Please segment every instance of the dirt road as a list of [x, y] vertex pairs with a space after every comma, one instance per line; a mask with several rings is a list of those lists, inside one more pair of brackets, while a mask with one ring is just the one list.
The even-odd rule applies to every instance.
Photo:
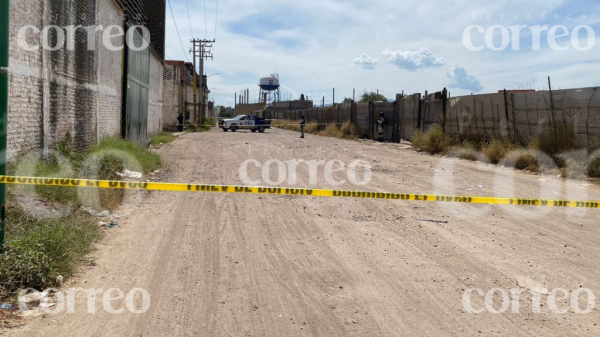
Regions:
[[[470, 314], [463, 307], [463, 295], [468, 288], [492, 289], [539, 288], [576, 290], [582, 286], [600, 295], [599, 211], [463, 204], [440, 204], [384, 200], [150, 192], [132, 214], [109, 233], [96, 254], [98, 266], [85, 271], [83, 279], [68, 287], [132, 290], [143, 287], [151, 297], [150, 309], [144, 314], [122, 313], [113, 315], [104, 311], [100, 294], [92, 303], [96, 313], [87, 313], [87, 294], [80, 292], [75, 298], [75, 312], [35, 318], [21, 329], [7, 332], [15, 336], [470, 336], [576, 336], [600, 336], [600, 315], [596, 308], [586, 314], [554, 314], [549, 308], [548, 293], [541, 294], [541, 314], [532, 314], [532, 292], [524, 292], [519, 300], [520, 312]], [[333, 188], [357, 190], [566, 199], [600, 199], [600, 188], [577, 181], [564, 181], [466, 161], [418, 155], [403, 146], [339, 140], [309, 135], [304, 141], [294, 132], [273, 130], [263, 134], [244, 132], [188, 134], [159, 150], [166, 163], [165, 181], [219, 184], [241, 184], [239, 170], [243, 162], [251, 158], [264, 165], [269, 159], [340, 160], [347, 165], [359, 158], [373, 165], [372, 180], [365, 186], [354, 186], [344, 170], [334, 175], [347, 183], [333, 187], [323, 177], [323, 167], [319, 168], [317, 185], [311, 185], [308, 165], [298, 165], [296, 187]], [[471, 296], [474, 309], [484, 308], [483, 297], [475, 293]], [[251, 163], [249, 178], [258, 180], [261, 171]], [[500, 291], [495, 293], [493, 304], [498, 311], [503, 304]], [[557, 301], [559, 309], [571, 308], [569, 298]], [[113, 308], [125, 308], [123, 298], [112, 302]], [[447, 224], [424, 222], [415, 219], [446, 220]], [[583, 292], [578, 301], [582, 310], [587, 306]]]

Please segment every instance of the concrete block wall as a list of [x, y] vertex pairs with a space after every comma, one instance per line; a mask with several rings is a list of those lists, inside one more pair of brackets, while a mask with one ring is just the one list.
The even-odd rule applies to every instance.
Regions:
[[468, 137], [483, 137], [504, 138], [508, 137], [509, 133], [512, 128], [511, 121], [506, 119], [506, 106], [503, 92], [502, 94], [489, 94], [465, 96], [449, 98], [447, 104], [447, 111], [445, 129], [447, 133], [453, 134], [457, 134]]
[[166, 64], [164, 69], [163, 80], [163, 122], [164, 126], [174, 126], [178, 125], [178, 117], [181, 110], [181, 82], [180, 78], [181, 70], [181, 66]]
[[358, 103], [356, 106], [356, 114], [355, 118], [354, 123], [359, 129], [363, 131], [363, 133], [368, 133], [370, 128], [370, 120], [369, 113], [370, 109], [369, 104], [365, 103]]
[[553, 123], [563, 124], [572, 128], [582, 144], [592, 147], [600, 145], [600, 94], [597, 87], [553, 91], [551, 95], [549, 91], [503, 93], [475, 95], [456, 97], [448, 99], [445, 129], [447, 133], [459, 135], [464, 137], [493, 138], [506, 138], [526, 144], [533, 138], [542, 133], [547, 132]]
[[401, 139], [412, 139], [414, 132], [418, 129], [418, 124], [420, 101], [420, 94], [416, 94], [411, 96], [405, 96], [399, 100], [400, 136]]
[[512, 103], [511, 108], [514, 114], [516, 133], [521, 141], [525, 142], [541, 132], [548, 129], [552, 123], [561, 123], [571, 126], [580, 141], [585, 145], [594, 146], [600, 145], [600, 94], [598, 87], [588, 88], [552, 91], [552, 101], [549, 91], [542, 91], [526, 93], [515, 93], [511, 94]]
[[150, 77], [149, 86], [148, 109], [148, 139], [152, 138], [162, 131], [163, 123], [162, 124], [163, 116], [163, 74], [164, 66], [162, 61], [152, 50], [150, 53]]
[[298, 100], [294, 100], [296, 101], [286, 101], [276, 102], [272, 105], [277, 108], [287, 108], [291, 110], [308, 109], [313, 107], [314, 106], [313, 101], [303, 100], [305, 101]]

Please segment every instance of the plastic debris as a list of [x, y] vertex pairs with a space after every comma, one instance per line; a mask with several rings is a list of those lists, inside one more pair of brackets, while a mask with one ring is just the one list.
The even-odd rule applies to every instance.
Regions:
[[141, 179], [143, 175], [142, 174], [141, 172], [130, 171], [126, 169], [123, 173], [119, 172], [115, 172], [118, 176], [126, 178], [139, 179]]
[[36, 291], [26, 295], [19, 297], [18, 302], [27, 304], [37, 302], [39, 302], [48, 295], [49, 291], [39, 292]]
[[86, 212], [91, 215], [94, 216], [102, 218], [106, 217], [111, 216], [112, 213], [111, 212], [107, 210], [105, 211], [99, 212], [91, 208], [88, 208], [81, 205], [80, 210]]
[[113, 222], [115, 221], [111, 222], [107, 225], [107, 228], [110, 228], [108, 229], [113, 228], [119, 226], [118, 222]]
[[7, 310], [12, 310], [16, 308], [16, 306], [12, 304], [2, 304], [1, 306], [0, 304], [0, 309]]
[[111, 215], [111, 212], [107, 210], [97, 214], [96, 216], [99, 217], [103, 218], [108, 217]]

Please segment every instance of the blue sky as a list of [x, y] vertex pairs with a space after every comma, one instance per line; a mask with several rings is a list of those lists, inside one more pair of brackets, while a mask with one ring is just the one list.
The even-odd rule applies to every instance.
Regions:
[[[547, 75], [552, 77], [553, 86], [559, 88], [587, 87], [600, 85], [600, 0], [563, 1], [559, 0], [530, 1], [436, 0], [405, 1], [391, 0], [307, 0], [301, 1], [279, 0], [219, 0], [214, 61], [208, 61], [206, 68], [207, 74], [220, 73], [209, 80], [214, 100], [220, 105], [233, 105], [234, 93], [250, 87], [251, 99], [257, 99], [259, 78], [276, 72], [280, 74], [284, 98], [296, 98], [302, 93], [320, 101], [324, 95], [326, 102], [332, 103], [332, 88], [336, 87], [336, 103], [352, 95], [352, 91], [377, 90], [391, 98], [403, 91], [408, 93], [440, 90], [447, 86], [453, 96], [481, 92], [495, 92], [504, 88], [519, 88], [536, 78], [535, 88], [544, 89]], [[555, 39], [559, 46], [570, 46], [566, 51], [554, 51], [547, 42], [547, 32], [542, 32], [540, 51], [532, 50], [532, 33], [527, 27], [518, 41], [520, 50], [493, 51], [486, 47], [480, 51], [469, 51], [463, 43], [463, 31], [473, 24], [487, 30], [496, 24], [504, 27], [546, 25], [550, 27], [564, 25], [570, 32], [579, 25], [589, 26], [595, 33], [595, 45], [588, 51], [576, 50], [571, 43], [571, 35]], [[186, 0], [170, 0], [185, 50], [189, 49], [191, 36], [214, 38], [217, 0], [206, 0], [206, 22], [203, 1], [188, 0], [191, 20], [187, 19]], [[167, 55], [169, 59], [186, 60], [171, 15], [167, 8]], [[496, 47], [502, 43], [501, 29], [495, 29], [492, 34]], [[484, 34], [472, 33], [474, 45], [484, 45]], [[580, 45], [584, 46], [591, 41], [583, 29], [579, 39]]]

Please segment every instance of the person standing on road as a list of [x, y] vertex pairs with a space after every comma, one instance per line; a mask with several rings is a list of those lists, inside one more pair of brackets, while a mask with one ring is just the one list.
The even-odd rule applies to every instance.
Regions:
[[302, 134], [300, 138], [305, 138], [305, 129], [306, 121], [304, 113], [301, 117], [300, 121], [301, 131]]
[[178, 121], [178, 131], [181, 132], [183, 131], [184, 127], [184, 117], [182, 113], [180, 113], [177, 119]]
[[384, 129], [385, 121], [384, 112], [382, 112], [381, 111], [380, 116], [377, 122], [377, 131], [379, 135], [378, 141], [381, 142], [385, 141], [384, 140]]

